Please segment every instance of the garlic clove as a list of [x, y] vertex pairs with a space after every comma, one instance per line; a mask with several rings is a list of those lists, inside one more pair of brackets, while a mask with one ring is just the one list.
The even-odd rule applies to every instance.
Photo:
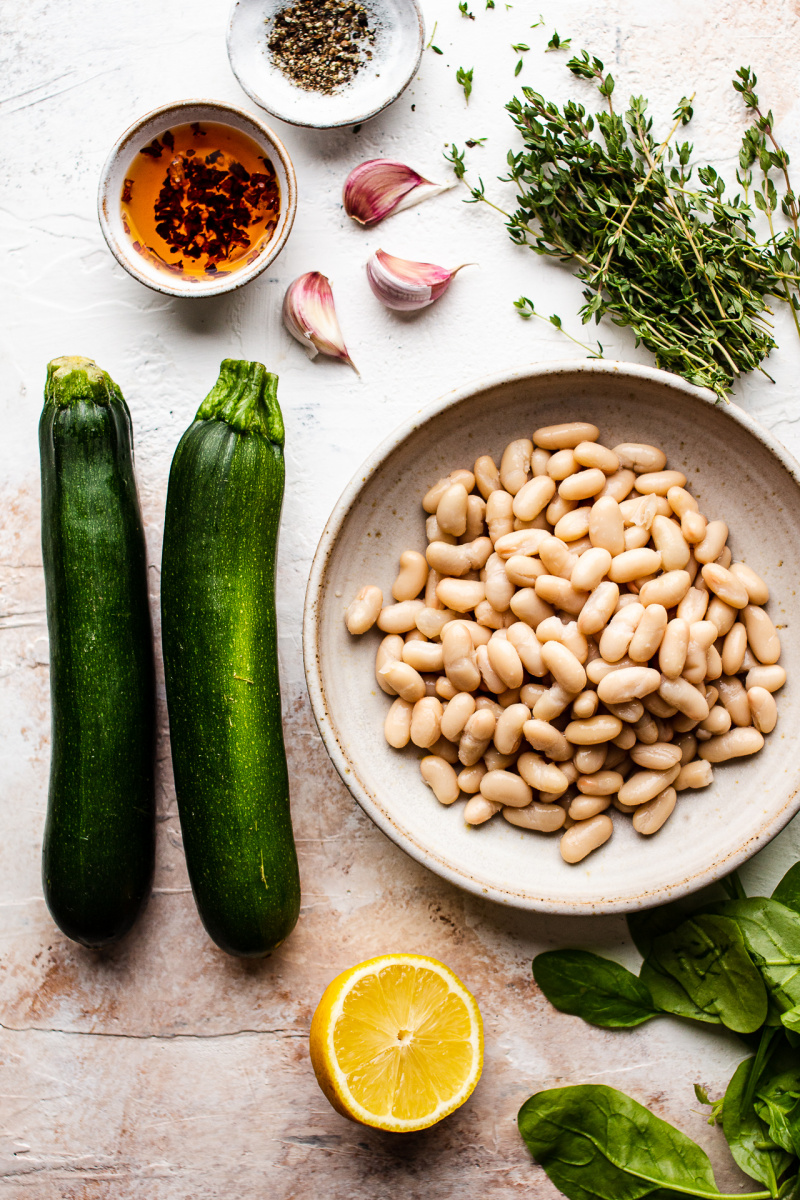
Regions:
[[430, 182], [413, 169], [397, 160], [385, 159], [366, 160], [347, 175], [343, 190], [343, 204], [348, 215], [362, 225], [369, 226], [376, 224], [393, 213], [412, 206], [453, 187], [454, 183], [440, 185]]
[[379, 249], [369, 260], [366, 267], [368, 280], [374, 294], [387, 307], [400, 311], [413, 311], [431, 304], [445, 292], [453, 278], [463, 267], [474, 264], [465, 263], [451, 270], [437, 265], [406, 260], [389, 254]]
[[327, 277], [319, 272], [313, 271], [300, 276], [287, 289], [283, 306], [283, 318], [287, 329], [305, 348], [312, 359], [319, 353], [344, 361], [358, 372], [347, 351], [336, 314], [331, 286]]

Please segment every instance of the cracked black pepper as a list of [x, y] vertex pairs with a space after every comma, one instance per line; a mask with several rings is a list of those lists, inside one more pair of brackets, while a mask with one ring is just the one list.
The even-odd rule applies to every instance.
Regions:
[[307, 90], [329, 94], [352, 79], [358, 71], [373, 56], [370, 47], [376, 38], [364, 6], [351, 0], [299, 0], [280, 11], [270, 23], [268, 45], [277, 66], [297, 85]]

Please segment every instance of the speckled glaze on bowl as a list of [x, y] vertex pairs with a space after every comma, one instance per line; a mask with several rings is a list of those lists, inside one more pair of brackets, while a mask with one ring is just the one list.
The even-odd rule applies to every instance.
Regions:
[[[141, 283], [163, 294], [185, 298], [216, 296], [240, 288], [262, 273], [283, 249], [291, 231], [297, 207], [297, 182], [292, 162], [282, 142], [267, 125], [244, 111], [231, 105], [211, 100], [186, 100], [161, 107], [146, 114], [131, 125], [114, 145], [102, 170], [98, 194], [98, 216], [104, 237], [113, 255], [124, 269]], [[138, 253], [123, 225], [120, 199], [123, 184], [133, 159], [139, 150], [172, 126], [206, 121], [229, 126], [248, 135], [272, 162], [280, 188], [280, 211], [275, 232], [250, 263], [237, 267], [228, 276], [217, 275], [202, 279], [183, 279], [161, 270]]]
[[298, 87], [274, 62], [268, 46], [267, 24], [290, 0], [234, 0], [229, 19], [227, 45], [230, 65], [241, 86], [256, 103], [273, 115], [291, 124], [320, 129], [353, 125], [371, 118], [395, 101], [403, 92], [419, 68], [424, 42], [424, 22], [417, 0], [360, 0], [377, 32], [370, 59], [348, 83], [327, 94]]
[[[519, 368], [455, 390], [415, 415], [376, 449], [344, 491], [321, 537], [307, 588], [304, 624], [305, 667], [313, 711], [328, 752], [351, 793], [376, 824], [405, 851], [439, 875], [472, 892], [523, 909], [570, 914], [606, 913], [646, 908], [688, 894], [730, 872], [773, 838], [800, 808], [800, 643], [792, 636], [798, 619], [796, 593], [800, 554], [800, 466], [775, 438], [735, 405], [718, 406], [711, 395], [670, 374], [646, 366], [583, 360]], [[768, 610], [781, 631], [787, 685], [777, 696], [780, 722], [758, 755], [717, 766], [713, 784], [705, 790], [683, 792], [667, 825], [650, 839], [635, 834], [629, 818], [610, 810], [615, 827], [612, 839], [583, 862], [570, 867], [560, 859], [558, 836], [519, 830], [499, 818], [472, 830], [461, 819], [463, 800], [448, 808], [440, 806], [420, 778], [418, 750], [393, 751], [383, 740], [382, 724], [390, 702], [374, 681], [374, 654], [382, 635], [376, 628], [361, 638], [350, 637], [343, 622], [344, 608], [364, 583], [378, 584], [388, 598], [402, 549], [426, 547], [421, 495], [438, 477], [489, 452], [498, 460], [505, 443], [540, 426], [571, 419], [589, 420], [599, 426], [604, 444], [641, 440], [663, 446], [671, 466], [683, 470], [704, 514], [728, 522], [732, 551], [768, 580], [771, 592]]]

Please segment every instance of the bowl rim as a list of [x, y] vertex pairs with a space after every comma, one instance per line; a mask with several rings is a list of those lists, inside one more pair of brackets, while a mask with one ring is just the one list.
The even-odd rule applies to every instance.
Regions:
[[356, 115], [342, 120], [328, 121], [318, 121], [302, 120], [283, 111], [267, 102], [250, 81], [237, 70], [232, 49], [233, 29], [241, 0], [233, 0], [229, 14], [226, 38], [226, 46], [230, 67], [240, 86], [255, 103], [271, 115], [292, 126], [315, 129], [330, 129], [347, 127], [364, 122], [377, 115], [397, 100], [407, 88], [418, 72], [424, 47], [425, 33], [424, 17], [418, 0], [403, 0], [416, 15], [418, 23], [417, 51], [413, 62], [403, 83], [378, 105]]
[[[738, 849], [679, 883], [666, 885], [639, 896], [598, 902], [539, 899], [489, 885], [454, 867], [412, 839], [385, 814], [362, 783], [356, 765], [337, 738], [336, 727], [328, 708], [321, 672], [319, 632], [321, 619], [320, 602], [328, 563], [340, 531], [366, 483], [387, 458], [410, 435], [435, 416], [482, 391], [505, 384], [554, 375], [571, 374], [618, 375], [626, 379], [645, 380], [677, 390], [716, 408], [719, 398], [708, 389], [702, 389], [673, 374], [654, 367], [614, 360], [564, 359], [551, 362], [527, 364], [486, 375], [445, 393], [404, 421], [379, 443], [347, 484], [329, 516], [315, 552], [306, 589], [303, 619], [303, 649], [306, 680], [313, 715], [329, 757], [349, 792], [380, 830], [411, 857], [449, 882], [480, 897], [522, 910], [573, 916], [638, 911], [689, 895], [729, 874], [771, 841], [800, 809], [800, 786], [796, 786], [783, 807], [759, 833], [747, 839]], [[773, 434], [731, 401], [723, 411], [754, 436], [777, 458], [796, 484], [800, 487], [800, 464]]]
[[[260, 118], [233, 104], [207, 98], [190, 98], [163, 105], [149, 111], [134, 121], [118, 138], [109, 152], [100, 174], [97, 201], [98, 218], [105, 241], [118, 263], [137, 281], [159, 293], [180, 298], [203, 299], [227, 293], [245, 285], [262, 273], [282, 250], [291, 232], [297, 211], [297, 181], [293, 163], [282, 141]], [[116, 237], [108, 215], [110, 177], [116, 162], [129, 144], [147, 124], [158, 118], [171, 118], [167, 123], [175, 123], [174, 118], [197, 108], [211, 110], [219, 115], [219, 124], [225, 124], [225, 115], [231, 114], [251, 125], [272, 149], [283, 167], [287, 181], [286, 196], [282, 204], [285, 217], [279, 236], [265, 245], [257, 258], [247, 267], [235, 272], [216, 286], [197, 291], [188, 284], [184, 287], [154, 280], [144, 273]]]

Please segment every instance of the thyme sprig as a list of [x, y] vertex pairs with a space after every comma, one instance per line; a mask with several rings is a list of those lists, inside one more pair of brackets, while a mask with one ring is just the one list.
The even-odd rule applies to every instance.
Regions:
[[[668, 134], [657, 142], [646, 98], [633, 96], [623, 116], [613, 108], [614, 80], [600, 59], [582, 51], [566, 64], [574, 76], [593, 81], [606, 105], [593, 114], [575, 100], [558, 107], [528, 86], [506, 106], [523, 142], [522, 150], [509, 152], [507, 177], [518, 188], [516, 211], [506, 212], [487, 197], [482, 179], [469, 186], [468, 202], [483, 202], [504, 215], [511, 241], [571, 265], [584, 286], [583, 324], [608, 316], [615, 325], [631, 327], [636, 340], [654, 353], [657, 365], [713, 390], [723, 400], [739, 375], [758, 369], [774, 347], [769, 296], [789, 303], [800, 336], [800, 206], [788, 174], [789, 156], [775, 138], [772, 113], [762, 111], [755, 89], [757, 76], [742, 66], [733, 82], [753, 118], [742, 139], [737, 180], [744, 192], [731, 196], [713, 166], [691, 166], [693, 145], [675, 140], [676, 133], [692, 119], [694, 97], [680, 99]], [[447, 156], [458, 178], [466, 180], [465, 154], [452, 145]], [[756, 236], [754, 207], [765, 215], [770, 235], [763, 242]], [[782, 215], [789, 226], [779, 229], [775, 220]]]

